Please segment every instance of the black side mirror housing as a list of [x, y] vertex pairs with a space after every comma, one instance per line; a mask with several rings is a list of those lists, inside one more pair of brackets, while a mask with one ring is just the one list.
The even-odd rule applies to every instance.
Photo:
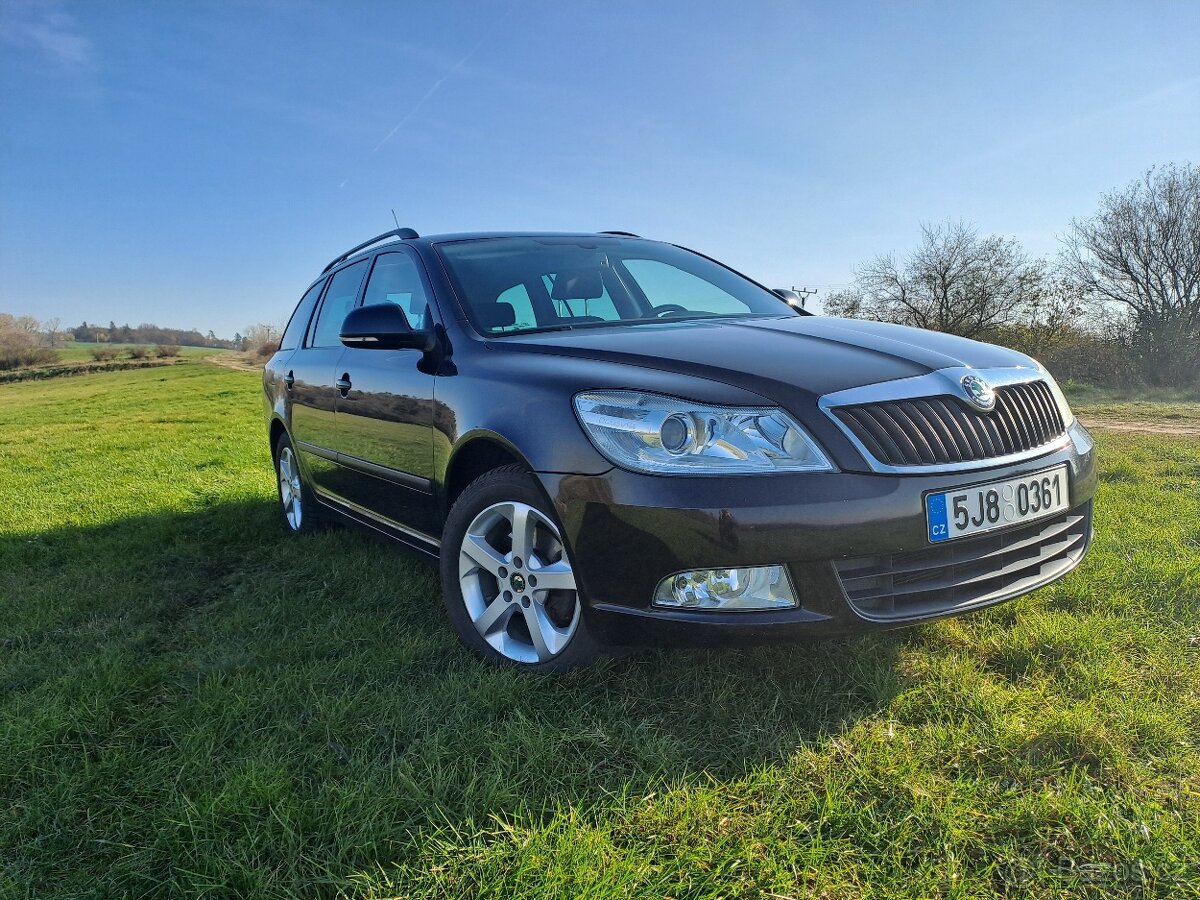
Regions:
[[806, 298], [802, 296], [796, 291], [788, 289], [778, 288], [772, 292], [791, 305], [799, 309], [804, 309], [806, 302]]
[[427, 352], [433, 349], [436, 340], [433, 331], [417, 331], [412, 329], [403, 310], [392, 302], [364, 306], [352, 310], [343, 321], [339, 337], [344, 346], [358, 348], [388, 350], [415, 349]]

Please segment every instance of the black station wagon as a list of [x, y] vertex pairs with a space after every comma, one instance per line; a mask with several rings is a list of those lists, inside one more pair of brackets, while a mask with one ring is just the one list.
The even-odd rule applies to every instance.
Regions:
[[1022, 353], [948, 335], [891, 325], [810, 315], [791, 292], [772, 291], [697, 252], [619, 232], [591, 234], [490, 233], [425, 236], [403, 228], [360, 245], [332, 262], [303, 295], [264, 374], [264, 397], [284, 522], [298, 533], [335, 518], [353, 521], [439, 560], [448, 617], [465, 643], [490, 661], [554, 671], [585, 663], [606, 646], [658, 644], [717, 645], [890, 628], [986, 607], [1052, 582], [1079, 564], [1089, 544], [1096, 477], [1093, 444], [1047, 370]]

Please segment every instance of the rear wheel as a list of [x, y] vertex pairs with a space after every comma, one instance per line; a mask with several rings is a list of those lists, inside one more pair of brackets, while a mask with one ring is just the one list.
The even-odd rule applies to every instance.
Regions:
[[443, 592], [450, 619], [463, 642], [486, 659], [496, 663], [547, 672], [562, 671], [592, 662], [598, 649], [587, 633], [575, 574], [560, 529], [533, 476], [516, 466], [507, 466], [485, 474], [468, 486], [455, 503], [445, 527], [441, 558]]
[[306, 533], [320, 528], [323, 522], [316, 502], [311, 500], [311, 493], [304, 484], [295, 449], [286, 433], [281, 433], [276, 443], [274, 456], [279, 500], [284, 525], [290, 531], [296, 533]]

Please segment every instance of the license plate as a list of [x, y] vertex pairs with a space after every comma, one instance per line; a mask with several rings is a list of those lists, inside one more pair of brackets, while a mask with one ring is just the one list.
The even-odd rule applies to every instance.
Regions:
[[937, 543], [1042, 518], [1067, 509], [1069, 504], [1067, 465], [1023, 476], [960, 488], [956, 490], [927, 494], [926, 503], [929, 541]]

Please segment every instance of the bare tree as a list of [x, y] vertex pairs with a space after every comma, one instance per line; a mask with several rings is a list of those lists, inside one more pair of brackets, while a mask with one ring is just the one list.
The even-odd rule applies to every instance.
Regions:
[[854, 287], [832, 292], [822, 301], [822, 308], [825, 314], [845, 318], [867, 318], [863, 311], [864, 299], [861, 293]]
[[1114, 304], [1129, 311], [1133, 327], [1132, 342], [1145, 375], [1153, 382], [1191, 381], [1200, 377], [1200, 167], [1190, 164], [1149, 169], [1141, 179], [1103, 197], [1097, 214], [1089, 219], [1074, 221], [1064, 243], [1064, 266], [1085, 294], [1103, 304]]
[[24, 346], [32, 346], [36, 344], [40, 335], [38, 322], [36, 318], [27, 315], [17, 316], [6, 313], [0, 313], [0, 332], [6, 343]]
[[31, 316], [16, 316], [6, 313], [0, 313], [0, 370], [18, 368], [56, 361], [59, 355], [48, 348], [38, 346], [40, 335], [37, 320]]
[[1102, 328], [1102, 323], [1092, 314], [1078, 286], [1060, 271], [1044, 279], [1043, 288], [1022, 307], [1019, 319], [1004, 333], [1005, 342], [1039, 358], [1066, 343], [1070, 343], [1083, 335], [1096, 335]]
[[2, 318], [0, 325], [4, 330], [24, 336], [32, 342], [39, 336], [39, 324], [37, 319], [32, 316], [24, 315], [15, 317], [9, 314], [0, 314]]
[[243, 349], [252, 353], [260, 359], [264, 360], [272, 355], [278, 349], [283, 333], [283, 328], [277, 325], [265, 323], [259, 323], [247, 327], [242, 340]]
[[1043, 262], [1029, 259], [1015, 240], [996, 236], [981, 237], [975, 228], [960, 221], [922, 226], [922, 243], [902, 262], [892, 254], [880, 256], [857, 271], [853, 289], [831, 295], [823, 304], [827, 313], [857, 318], [870, 318], [978, 338], [1021, 319], [1024, 309], [1041, 295], [1045, 278]]
[[41, 325], [41, 329], [47, 345], [52, 348], [58, 346], [63, 337], [60, 319], [56, 317], [44, 321]]
[[267, 323], [259, 323], [246, 327], [244, 334], [244, 340], [247, 345], [255, 347], [260, 345], [278, 341], [281, 336], [282, 329], [276, 325]]

